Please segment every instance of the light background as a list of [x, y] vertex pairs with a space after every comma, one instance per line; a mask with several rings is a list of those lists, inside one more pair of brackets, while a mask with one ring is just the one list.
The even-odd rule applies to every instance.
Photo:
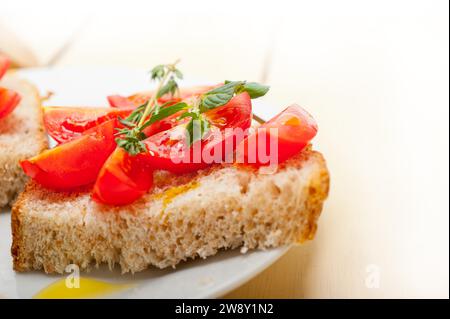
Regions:
[[[53, 60], [55, 67], [117, 66], [147, 69], [154, 65], [181, 57], [184, 72], [203, 80], [243, 79], [263, 81], [272, 87], [265, 101], [272, 107], [263, 114], [275, 114], [293, 101], [303, 105], [314, 115], [321, 128], [314, 144], [326, 157], [331, 174], [331, 192], [324, 208], [315, 240], [303, 246], [293, 248], [270, 268], [225, 297], [306, 297], [310, 298], [367, 297], [449, 297], [449, 140], [449, 30], [448, 1], [201, 1], [15, 1], [1, 1], [0, 24], [8, 29], [0, 39], [0, 50], [13, 53], [20, 51], [27, 64], [44, 65]], [[34, 61], [19, 49], [19, 42], [6, 42], [13, 32], [35, 56]], [[55, 61], [54, 56], [70, 38], [72, 45]], [[379, 274], [379, 287], [370, 287], [372, 282]]]

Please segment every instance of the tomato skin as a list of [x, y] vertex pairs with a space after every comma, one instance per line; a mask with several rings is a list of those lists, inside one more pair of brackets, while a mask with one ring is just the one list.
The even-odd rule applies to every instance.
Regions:
[[20, 102], [21, 100], [21, 96], [16, 92], [12, 90], [0, 87], [0, 119], [2, 119], [9, 115], [17, 106]]
[[[21, 98], [20, 94], [12, 90], [6, 88], [0, 87], [0, 119], [2, 119], [9, 115], [17, 106], [21, 102]], [[6, 72], [10, 65], [10, 60], [5, 56], [0, 53], [0, 81]]]
[[[106, 97], [111, 107], [125, 108], [130, 107], [137, 107], [147, 102], [154, 93], [155, 92], [149, 91], [134, 94], [130, 96], [112, 95]], [[180, 89], [180, 97], [172, 97], [171, 95], [167, 94], [158, 99], [159, 104], [163, 104], [169, 102], [176, 103], [189, 98], [195, 95], [198, 95], [208, 91], [216, 87], [221, 84], [216, 85], [204, 86], [197, 86], [188, 88], [184, 88]]]
[[[211, 164], [204, 158], [203, 154], [209, 154], [209, 159], [214, 163], [223, 161], [228, 154], [225, 153], [225, 145], [235, 139], [235, 132], [228, 132], [225, 128], [239, 128], [243, 131], [247, 130], [251, 124], [251, 100], [249, 94], [245, 92], [234, 97], [225, 105], [204, 113], [207, 118], [211, 121], [212, 125], [211, 130], [204, 140], [196, 141], [191, 147], [187, 147], [185, 140], [185, 125], [179, 125], [169, 130], [161, 132], [150, 137], [143, 141], [147, 148], [146, 158], [150, 166], [154, 169], [166, 170], [175, 173], [185, 173], [204, 168]], [[234, 142], [228, 151], [233, 152], [236, 144]]]
[[117, 147], [113, 153], [109, 157], [104, 164], [99, 173], [91, 195], [92, 199], [99, 203], [119, 206], [128, 204], [133, 202], [150, 190], [153, 185], [153, 172], [143, 159], [141, 154], [134, 156], [129, 155], [126, 151], [121, 148]]
[[[244, 163], [253, 166], [258, 167], [270, 164], [276, 164], [281, 163], [303, 150], [316, 135], [318, 128], [316, 123], [312, 116], [305, 110], [297, 105], [291, 105], [272, 119], [262, 125], [252, 134], [245, 139], [238, 147], [236, 156], [238, 163]], [[269, 154], [276, 151], [275, 158], [271, 159], [271, 163], [260, 157], [259, 154]], [[279, 144], [277, 150], [271, 148], [270, 140]]]
[[136, 107], [137, 107], [143, 104], [137, 104], [128, 97], [117, 95], [110, 95], [112, 96], [107, 96], [108, 103], [109, 103], [111, 107], [123, 108]]
[[226, 104], [206, 112], [204, 114], [211, 123], [215, 126], [221, 129], [238, 127], [242, 129], [246, 129], [251, 126], [252, 118], [252, 108], [251, 99], [248, 93], [244, 92], [235, 96]]
[[[79, 107], [44, 107], [44, 123], [48, 134], [59, 143], [65, 143], [82, 135], [85, 131], [111, 119], [119, 118], [125, 118], [131, 113], [133, 109], [127, 108], [93, 108], [89, 107], [85, 108]], [[158, 121], [147, 127], [143, 132], [148, 136], [153, 135], [162, 131], [167, 130], [183, 122], [176, 119], [181, 113], [176, 113], [160, 121]]]
[[178, 120], [178, 118], [182, 113], [182, 111], [179, 112], [174, 114], [168, 117], [154, 123], [149, 126], [143, 130], [143, 133], [148, 137], [149, 137], [156, 134], [170, 129], [178, 125], [187, 121], [187, 119]]
[[185, 125], [179, 125], [169, 130], [164, 131], [147, 138], [144, 142], [148, 151], [145, 155], [148, 163], [153, 169], [165, 170], [179, 174], [190, 172], [209, 166], [200, 160], [194, 163], [193, 150], [202, 150], [204, 147], [200, 140], [194, 143], [191, 148], [187, 148], [184, 139]]
[[84, 132], [109, 120], [119, 118], [117, 117], [125, 118], [132, 112], [131, 108], [124, 109], [108, 108], [92, 108], [88, 107], [84, 108], [78, 107], [44, 107], [44, 123], [49, 135], [59, 143], [64, 143], [74, 139], [82, 135]]
[[[77, 137], [82, 135], [83, 132], [110, 119], [119, 117], [124, 118], [128, 116], [135, 108], [147, 102], [151, 95], [151, 92], [144, 92], [125, 97], [117, 95], [108, 96], [108, 101], [113, 108], [92, 108], [70, 107], [44, 107], [44, 122], [49, 135], [59, 143], [64, 143]], [[170, 101], [169, 105], [179, 102], [183, 99], [186, 99], [209, 90], [216, 86], [200, 86], [197, 87], [182, 89], [180, 98], [174, 98], [168, 95], [163, 96], [158, 100], [161, 105]], [[180, 112], [160, 121], [156, 122], [145, 129], [144, 132], [147, 136], [151, 136], [155, 134], [169, 129], [183, 122], [177, 121]]]
[[[155, 134], [144, 141], [149, 152], [131, 156], [121, 148], [117, 147], [104, 164], [98, 175], [92, 194], [92, 199], [97, 202], [116, 206], [130, 204], [148, 192], [153, 185], [152, 175], [155, 169], [163, 169], [178, 173], [190, 172], [207, 166], [211, 163], [205, 162], [202, 157], [199, 162], [173, 163], [183, 159], [183, 156], [189, 156], [192, 160], [196, 148], [203, 152], [212, 152], [215, 147], [223, 148], [226, 142], [234, 138], [234, 134], [229, 134], [224, 129], [238, 127], [245, 131], [251, 125], [251, 103], [250, 96], [246, 93], [242, 93], [231, 100], [228, 104], [205, 113], [205, 115], [214, 125], [205, 140], [197, 141], [191, 148], [187, 148], [184, 142], [185, 124], [178, 125], [168, 130]], [[179, 139], [173, 144], [170, 140], [179, 132]], [[170, 150], [175, 150], [176, 158], [171, 157]], [[221, 155], [220, 160], [224, 159]]]
[[81, 136], [71, 141], [51, 149], [45, 151], [38, 155], [27, 160], [20, 161], [20, 164], [26, 174], [37, 182], [45, 187], [57, 190], [69, 190], [81, 186], [90, 184], [94, 182], [105, 161], [114, 150], [116, 146], [114, 136], [116, 124], [116, 120], [110, 120], [99, 125], [87, 131]]
[[5, 56], [1, 54], [0, 55], [0, 79], [2, 79], [2, 78], [8, 69], [10, 65], [10, 60]]

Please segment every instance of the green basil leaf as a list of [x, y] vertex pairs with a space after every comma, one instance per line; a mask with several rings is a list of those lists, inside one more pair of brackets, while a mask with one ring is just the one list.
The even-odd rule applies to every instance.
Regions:
[[142, 116], [142, 111], [144, 110], [145, 106], [146, 105], [141, 105], [132, 112], [125, 120], [132, 123], [137, 124]]
[[163, 77], [165, 72], [165, 66], [161, 64], [156, 66], [150, 71], [152, 80], [159, 79]]
[[187, 143], [188, 147], [191, 147], [193, 143], [197, 141], [202, 139], [209, 130], [210, 128], [210, 123], [205, 119], [201, 116], [198, 116], [198, 118], [192, 118], [189, 122], [186, 127], [187, 139]]
[[215, 93], [217, 94], [212, 94], [206, 95], [202, 98], [200, 106], [200, 111], [203, 112], [223, 105], [229, 102], [233, 96], [233, 93]]
[[250, 95], [251, 99], [255, 99], [265, 95], [269, 90], [271, 88], [268, 86], [264, 85], [254, 82], [249, 82], [244, 84], [241, 90], [246, 92]]
[[118, 117], [118, 121], [125, 126], [129, 127], [130, 128], [136, 126], [136, 123], [120, 117]]
[[178, 85], [176, 81], [175, 81], [173, 77], [171, 77], [163, 87], [159, 90], [157, 94], [157, 98], [159, 98], [163, 96], [168, 93], [169, 93], [172, 95], [174, 95], [178, 87]]
[[205, 93], [204, 95], [208, 95], [223, 94], [223, 93], [230, 94], [234, 94], [236, 90], [236, 88], [245, 84], [245, 81], [229, 81], [227, 80], [222, 86], [215, 88]]
[[198, 113], [192, 112], [186, 112], [182, 114], [178, 117], [178, 120], [185, 119], [183, 118], [189, 117], [194, 118], [198, 118]]
[[203, 112], [223, 105], [229, 102], [237, 90], [238, 90], [246, 83], [243, 81], [225, 81], [224, 85], [213, 89], [205, 93], [202, 98], [200, 105], [200, 111]]
[[133, 155], [133, 156], [146, 151], [146, 148], [144, 144], [139, 139], [131, 137], [120, 138], [116, 138], [115, 142], [116, 141], [117, 145], [125, 150], [131, 155]]
[[181, 71], [178, 69], [174, 69], [174, 72], [177, 78], [179, 79], [183, 79], [183, 75]]
[[140, 128], [141, 132], [143, 130], [150, 125], [158, 121], [168, 117], [180, 111], [188, 108], [187, 104], [183, 102], [181, 102], [176, 104], [169, 106], [162, 105], [159, 110], [160, 111], [156, 114], [152, 114], [151, 118]]

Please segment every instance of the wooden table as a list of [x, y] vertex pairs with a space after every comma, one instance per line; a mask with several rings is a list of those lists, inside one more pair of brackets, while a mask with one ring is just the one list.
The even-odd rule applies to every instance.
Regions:
[[[449, 274], [448, 117], [449, 83], [448, 1], [404, 1], [364, 3], [351, 1], [345, 4], [335, 2], [299, 4], [279, 2], [260, 2], [258, 9], [247, 3], [230, 2], [228, 7], [214, 7], [206, 2], [201, 6], [195, 1], [189, 5], [171, 7], [172, 24], [167, 24], [168, 16], [162, 8], [151, 10], [142, 3], [126, 8], [108, 5], [108, 12], [95, 7], [88, 13], [78, 12], [85, 26], [74, 39], [69, 49], [55, 62], [56, 66], [116, 66], [146, 68], [181, 57], [184, 72], [206, 80], [243, 79], [264, 81], [272, 86], [270, 93], [265, 99], [270, 108], [254, 111], [265, 116], [273, 115], [294, 101], [305, 106], [317, 119], [321, 129], [313, 146], [325, 154], [331, 174], [331, 192], [324, 208], [315, 240], [305, 245], [293, 248], [276, 263], [246, 284], [224, 296], [232, 298], [283, 297], [287, 298], [392, 297], [449, 297]], [[39, 48], [34, 48], [37, 53], [45, 51], [46, 44], [55, 45], [47, 29], [42, 35]], [[52, 28], [52, 22], [41, 18], [48, 30]]]

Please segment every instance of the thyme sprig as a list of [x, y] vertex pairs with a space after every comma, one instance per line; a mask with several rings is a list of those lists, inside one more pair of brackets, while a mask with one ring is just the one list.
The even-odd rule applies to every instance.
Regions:
[[183, 111], [178, 119], [190, 118], [186, 125], [186, 137], [187, 145], [191, 146], [195, 141], [200, 140], [210, 131], [211, 124], [207, 118], [203, 113], [226, 104], [237, 94], [247, 92], [252, 99], [263, 96], [268, 92], [269, 87], [255, 82], [237, 81], [226, 81], [220, 86], [192, 98], [189, 105], [185, 102], [181, 102], [171, 105], [170, 101], [160, 105], [158, 99], [167, 94], [174, 96], [179, 94], [179, 88], [177, 80], [183, 78], [183, 73], [176, 67], [178, 60], [171, 64], [159, 65], [151, 69], [151, 79], [158, 81], [157, 88], [155, 92], [146, 103], [136, 108], [127, 118], [118, 120], [123, 124], [124, 128], [118, 129], [116, 143], [130, 154], [135, 155], [146, 151], [145, 145], [142, 141], [147, 137], [143, 131], [150, 125], [179, 112]]
[[136, 108], [127, 118], [123, 119], [119, 118], [119, 121], [123, 124], [124, 128], [118, 129], [116, 141], [117, 145], [125, 150], [132, 155], [147, 151], [142, 141], [147, 137], [143, 131], [147, 127], [155, 122], [171, 115], [187, 107], [186, 103], [177, 103], [170, 108], [166, 107], [167, 103], [160, 105], [158, 99], [167, 93], [173, 96], [179, 92], [177, 79], [182, 79], [183, 75], [176, 65], [180, 62], [178, 60], [171, 64], [157, 65], [150, 71], [152, 80], [159, 81], [155, 92], [146, 103]]

